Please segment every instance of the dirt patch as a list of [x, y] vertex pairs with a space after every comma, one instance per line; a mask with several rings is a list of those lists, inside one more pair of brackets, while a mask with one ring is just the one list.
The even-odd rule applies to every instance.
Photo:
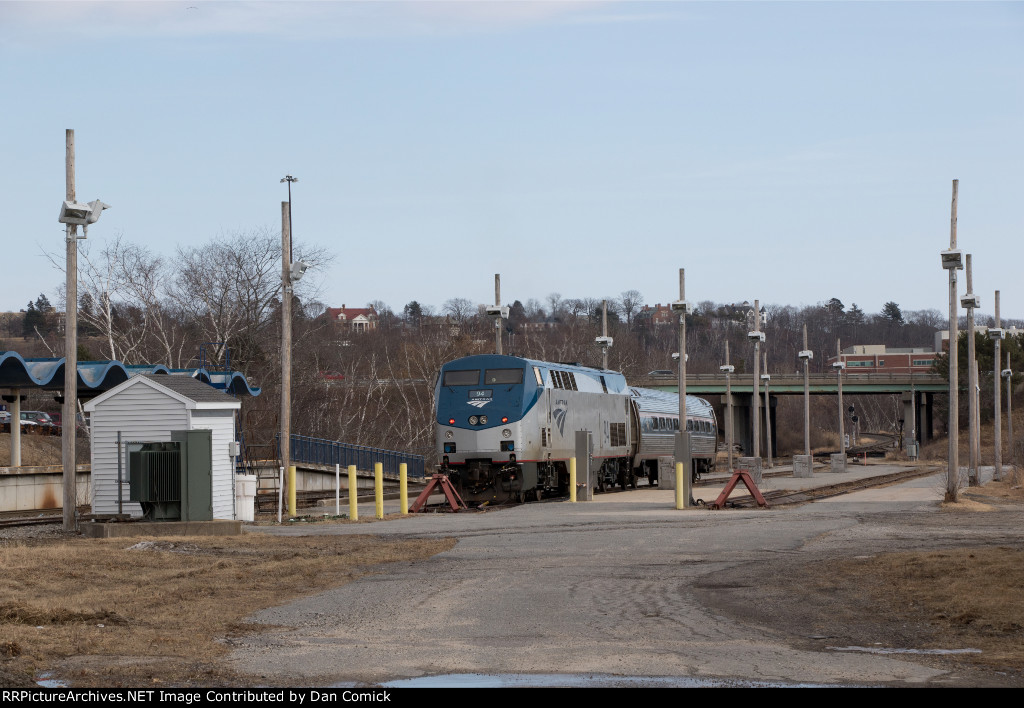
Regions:
[[975, 676], [980, 685], [1024, 685], [1024, 604], [1018, 600], [1024, 585], [1024, 547], [1014, 543], [979, 546], [953, 542], [960, 528], [976, 528], [1002, 511], [1016, 511], [1024, 501], [1024, 491], [1004, 482], [966, 490], [960, 503], [942, 506], [950, 512], [944, 529], [941, 517], [937, 521], [932, 549], [889, 552], [861, 549], [839, 554], [833, 552], [807, 562], [794, 564], [792, 558], [748, 564], [716, 574], [713, 581], [696, 588], [700, 600], [720, 613], [774, 631], [794, 646], [815, 651], [848, 651], [907, 654], [909, 660]]
[[340, 585], [370, 573], [382, 564], [417, 561], [453, 547], [452, 539], [385, 540], [366, 536], [326, 536], [280, 537], [251, 534], [235, 537], [172, 539], [93, 539], [52, 537], [22, 540], [0, 540], [0, 621], [0, 686], [32, 686], [33, 676], [45, 671], [78, 687], [107, 686], [221, 686], [258, 684], [260, 680], [235, 675], [221, 667], [219, 660], [229, 650], [234, 636], [260, 630], [243, 622], [244, 618], [259, 610]]

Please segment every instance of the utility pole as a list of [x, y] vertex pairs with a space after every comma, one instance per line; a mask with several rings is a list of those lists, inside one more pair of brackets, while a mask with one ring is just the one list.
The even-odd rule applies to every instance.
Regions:
[[1007, 415], [1008, 433], [1008, 448], [1012, 465], [1014, 470], [1014, 479], [1015, 483], [1019, 483], [1021, 475], [1019, 468], [1020, 462], [1017, 458], [1015, 451], [1014, 444], [1012, 409], [1012, 371], [1010, 367], [1010, 352], [1006, 352], [1006, 368], [1000, 373], [1006, 380]]
[[1001, 392], [1000, 364], [1001, 356], [1001, 343], [1004, 333], [1001, 327], [1000, 310], [1000, 291], [996, 290], [994, 294], [994, 329], [989, 329], [989, 334], [993, 341], [994, 348], [993, 367], [994, 391], [994, 479], [999, 482], [1002, 477]]
[[[502, 319], [500, 316], [495, 318], [495, 352], [499, 355], [503, 355], [502, 340]], [[500, 284], [500, 274], [495, 274], [495, 307], [500, 309], [501, 305]]]
[[[679, 408], [679, 430], [676, 440], [675, 460], [677, 473], [676, 492], [676, 509], [686, 509], [692, 506], [691, 492], [692, 460], [689, 433], [687, 429], [686, 390], [686, 318], [689, 308], [685, 298], [685, 270], [679, 268], [679, 302], [673, 303], [672, 308], [679, 315], [678, 340], [678, 354], [679, 358], [678, 373]], [[682, 474], [678, 474], [681, 466]]]
[[[607, 325], [607, 300], [602, 300], [602, 337], [607, 338], [608, 334]], [[608, 370], [608, 346], [602, 346], [602, 370]]]
[[767, 355], [764, 351], [763, 356], [764, 373], [760, 377], [764, 381], [765, 403], [765, 418], [767, 466], [770, 470], [773, 466], [772, 447], [771, 411], [770, 398], [770, 376], [767, 371]]
[[799, 353], [799, 357], [803, 360], [804, 376], [804, 454], [809, 457], [810, 455], [809, 428], [809, 361], [814, 354], [808, 349], [807, 328], [807, 324], [803, 324], [803, 350]]
[[[282, 467], [290, 480], [290, 408], [292, 315], [291, 310], [292, 306], [293, 288], [290, 271], [291, 265], [291, 219], [290, 202], [282, 202], [282, 304], [281, 308], [282, 322], [282, 334], [281, 357], [282, 367], [281, 408], [280, 412], [281, 428], [280, 450]], [[289, 179], [289, 190], [293, 180]]]
[[752, 425], [753, 431], [752, 456], [760, 459], [760, 386], [759, 373], [760, 345], [764, 340], [764, 336], [760, 329], [760, 314], [759, 300], [755, 300], [754, 309], [754, 331], [747, 334], [754, 344], [754, 350], [752, 384]]
[[728, 469], [731, 475], [733, 468], [733, 449], [734, 441], [733, 418], [733, 403], [731, 393], [731, 375], [735, 368], [729, 363], [729, 343], [726, 339], [725, 346], [725, 365], [720, 367], [720, 370], [724, 372], [726, 376], [726, 404], [727, 408], [726, 421], [727, 451]]
[[948, 250], [941, 253], [942, 267], [949, 271], [949, 398], [947, 483], [946, 487], [945, 502], [958, 502], [959, 479], [958, 434], [959, 421], [958, 412], [958, 339], [957, 270], [962, 268], [961, 254], [957, 247], [957, 218], [958, 180], [953, 180], [952, 189], [950, 232], [950, 246]]
[[[77, 531], [76, 433], [77, 429], [77, 255], [77, 225], [66, 224], [66, 293], [65, 316], [65, 375], [62, 417], [63, 512], [63, 529], [70, 532]], [[74, 129], [66, 129], [66, 201], [76, 203], [75, 174], [75, 154]], [[11, 417], [12, 437], [15, 426], [20, 426], [19, 420]]]
[[838, 406], [840, 454], [841, 454], [845, 472], [846, 456], [846, 449], [844, 419], [843, 399], [842, 390], [842, 375], [843, 371], [840, 340], [837, 337], [837, 382]]
[[975, 308], [979, 306], [979, 299], [973, 292], [972, 269], [972, 254], [966, 254], [966, 265], [967, 292], [961, 300], [961, 304], [967, 311], [968, 363], [969, 448], [968, 482], [970, 486], [976, 486], [980, 484], [978, 477], [978, 461], [980, 451], [977, 430], [978, 405], [977, 396], [978, 381], [977, 377], [974, 314]]

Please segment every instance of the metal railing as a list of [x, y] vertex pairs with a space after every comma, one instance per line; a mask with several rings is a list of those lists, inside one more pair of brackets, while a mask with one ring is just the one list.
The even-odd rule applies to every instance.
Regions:
[[[349, 444], [329, 440], [291, 434], [290, 459], [295, 462], [332, 466], [340, 464], [343, 468], [354, 464], [359, 470], [372, 471], [375, 463], [382, 463], [385, 475], [399, 476], [399, 465], [404, 462], [407, 466], [407, 473], [410, 478], [421, 478], [425, 476], [425, 456]], [[280, 459], [280, 432], [274, 436], [278, 459]]]

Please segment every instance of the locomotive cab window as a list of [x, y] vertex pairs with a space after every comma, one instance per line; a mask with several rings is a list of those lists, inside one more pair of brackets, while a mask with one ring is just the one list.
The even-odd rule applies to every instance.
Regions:
[[448, 370], [444, 374], [442, 385], [449, 386], [478, 385], [480, 377], [480, 370]]
[[491, 369], [485, 370], [484, 383], [489, 385], [492, 384], [519, 384], [523, 383], [524, 373], [524, 369]]

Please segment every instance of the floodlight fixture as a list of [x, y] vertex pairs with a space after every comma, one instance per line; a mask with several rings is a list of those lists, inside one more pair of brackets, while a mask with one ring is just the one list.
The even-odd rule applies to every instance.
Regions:
[[684, 300], [680, 300], [671, 303], [670, 306], [671, 310], [683, 314], [693, 314], [693, 309], [692, 304], [688, 301]]
[[298, 282], [303, 276], [310, 264], [303, 261], [296, 261], [291, 264], [289, 271], [289, 276], [292, 283]]
[[489, 316], [502, 319], [508, 319], [510, 310], [508, 306], [495, 306], [486, 306], [486, 314]]
[[613, 338], [608, 336], [600, 336], [595, 338], [595, 343], [604, 348], [611, 348], [613, 345]]
[[805, 360], [813, 360], [813, 350], [801, 350], [798, 354], [798, 358]]
[[988, 328], [988, 337], [993, 340], [1000, 340], [1005, 339], [1006, 333], [1004, 329], [1000, 328]]
[[748, 339], [756, 343], [760, 342], [761, 343], [765, 343], [765, 332], [758, 330], [753, 331], [749, 331], [747, 335]]
[[[677, 352], [673, 352], [675, 353], [672, 353], [671, 357], [674, 361], [678, 361], [679, 357], [679, 353]], [[689, 356], [688, 352], [686, 355], [686, 362], [688, 362]]]
[[771, 378], [769, 374], [763, 374], [759, 376], [762, 381], [769, 382]]
[[836, 362], [832, 364], [832, 368], [838, 371], [840, 371], [846, 368], [846, 366], [845, 362]]
[[941, 252], [942, 268], [948, 270], [962, 270], [963, 268], [962, 252], [958, 249], [950, 249]]
[[58, 221], [63, 224], [83, 227], [83, 239], [88, 226], [98, 221], [103, 211], [111, 207], [98, 199], [88, 203], [80, 203], [67, 200], [63, 201]]
[[733, 374], [736, 368], [732, 365], [723, 365], [719, 367], [720, 371], [727, 374]]
[[1012, 374], [1012, 370], [1008, 368], [1007, 369], [1003, 369], [1001, 372], [1001, 376], [1008, 379], [1011, 378]]
[[972, 308], [976, 309], [980, 307], [980, 298], [978, 295], [971, 293], [966, 293], [961, 299], [961, 306], [966, 309]]

